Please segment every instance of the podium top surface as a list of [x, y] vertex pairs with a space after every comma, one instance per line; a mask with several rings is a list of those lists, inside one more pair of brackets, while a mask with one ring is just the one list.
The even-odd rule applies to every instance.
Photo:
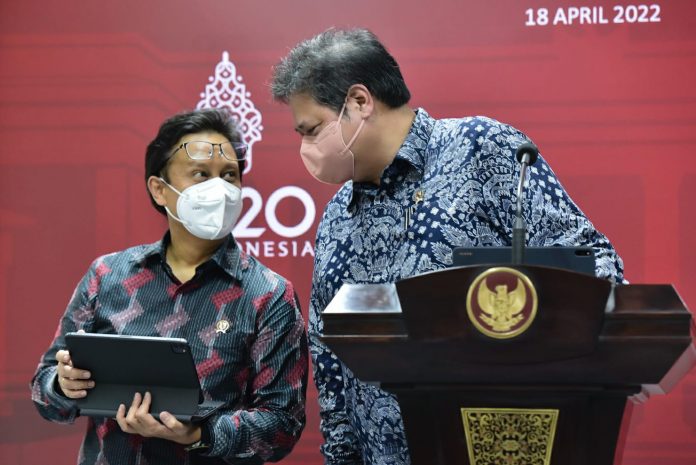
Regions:
[[537, 316], [525, 332], [511, 339], [499, 340], [484, 335], [474, 327], [467, 312], [467, 292], [477, 277], [490, 268], [483, 266], [461, 267], [427, 273], [390, 284], [345, 284], [323, 313], [324, 328], [322, 339], [361, 379], [388, 382], [492, 382], [496, 381], [515, 382], [634, 384], [658, 384], [676, 361], [691, 345], [691, 315], [671, 285], [614, 285], [608, 281], [559, 269], [525, 265], [512, 267], [528, 277], [538, 296]]

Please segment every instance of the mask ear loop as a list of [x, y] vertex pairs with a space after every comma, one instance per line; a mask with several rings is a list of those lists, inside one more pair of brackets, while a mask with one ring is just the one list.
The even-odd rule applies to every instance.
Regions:
[[167, 182], [161, 177], [158, 178], [158, 179], [171, 189], [180, 196], [183, 194]]
[[340, 125], [341, 120], [346, 108], [347, 104], [347, 98], [346, 98], [340, 112], [339, 111], [338, 122]]
[[346, 145], [346, 150], [342, 152], [344, 153], [349, 150], [352, 145], [360, 133], [361, 130], [365, 121], [366, 120], [362, 119], [356, 131], [352, 137]]
[[[366, 119], [362, 119], [356, 131], [347, 144], [343, 140], [342, 130], [341, 133], [341, 138], [346, 148], [340, 152], [341, 156], [348, 152], [360, 133]], [[340, 123], [345, 110], [347, 106], [347, 98], [339, 114], [338, 122], [340, 130]]]
[[[165, 205], [164, 208], [165, 210], [171, 218], [182, 224], [184, 224], [184, 222], [174, 215], [169, 208]], [[161, 177], [158, 178], [158, 179], [180, 196], [183, 195], [179, 191], [168, 183]]]

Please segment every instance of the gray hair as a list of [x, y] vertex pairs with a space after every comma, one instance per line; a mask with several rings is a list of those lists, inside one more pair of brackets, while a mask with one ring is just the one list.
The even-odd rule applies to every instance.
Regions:
[[275, 66], [271, 88], [273, 99], [286, 103], [291, 96], [302, 93], [310, 94], [318, 103], [329, 107], [338, 112], [344, 103], [348, 89], [355, 84], [363, 84], [376, 99], [392, 108], [400, 107], [409, 101], [410, 93], [401, 74], [398, 64], [374, 34], [366, 29], [340, 30], [331, 28], [298, 44]]

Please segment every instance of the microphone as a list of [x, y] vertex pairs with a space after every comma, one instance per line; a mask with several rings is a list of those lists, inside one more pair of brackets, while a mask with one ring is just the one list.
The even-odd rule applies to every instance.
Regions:
[[[519, 163], [525, 163], [529, 166], [533, 165], [536, 161], [538, 157], [538, 149], [533, 143], [529, 142], [524, 142], [517, 148], [516, 153], [516, 158]], [[525, 156], [527, 157], [525, 162]]]
[[526, 225], [523, 216], [523, 193], [524, 183], [526, 176], [527, 167], [533, 165], [538, 157], [538, 149], [532, 142], [524, 142], [517, 148], [515, 156], [517, 160], [521, 165], [519, 182], [517, 191], [516, 214], [513, 227], [512, 236], [512, 264], [518, 265], [523, 264], [526, 233]]

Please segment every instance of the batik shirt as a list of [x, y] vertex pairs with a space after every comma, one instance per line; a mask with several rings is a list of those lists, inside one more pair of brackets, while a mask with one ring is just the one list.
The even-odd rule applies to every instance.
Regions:
[[[32, 398], [42, 416], [54, 422], [72, 423], [78, 414], [76, 401], [64, 397], [56, 387], [56, 351], [66, 348], [64, 334], [82, 329], [86, 332], [184, 338], [189, 342], [205, 400], [224, 401], [226, 406], [202, 424], [202, 436], [209, 448], [187, 453], [182, 445], [167, 440], [143, 437], [123, 432], [113, 418], [89, 418], [85, 437], [78, 458], [78, 464], [122, 465], [260, 463], [285, 457], [298, 440], [305, 423], [305, 399], [308, 356], [306, 333], [292, 284], [242, 252], [231, 235], [208, 261], [197, 268], [193, 278], [182, 285], [164, 260], [169, 234], [162, 242], [135, 247], [96, 259], [77, 287], [60, 323], [55, 339], [39, 364], [32, 383]], [[224, 321], [230, 323], [227, 331], [215, 330], [227, 326]]]
[[[419, 108], [409, 133], [393, 161], [382, 174], [379, 185], [347, 182], [327, 205], [318, 230], [310, 308], [310, 348], [314, 366], [314, 377], [319, 393], [321, 428], [325, 441], [322, 451], [328, 464], [409, 464], [408, 450], [398, 403], [395, 397], [373, 385], [362, 383], [318, 338], [323, 328], [321, 313], [343, 283], [384, 283], [451, 266], [454, 247], [511, 246], [519, 166], [515, 159], [515, 149], [528, 139], [517, 129], [485, 117], [435, 120]], [[589, 245], [595, 249], [597, 276], [618, 281], [623, 279], [623, 264], [606, 238], [598, 232], [568, 196], [541, 155], [528, 172], [524, 217], [528, 226], [527, 246]]]

